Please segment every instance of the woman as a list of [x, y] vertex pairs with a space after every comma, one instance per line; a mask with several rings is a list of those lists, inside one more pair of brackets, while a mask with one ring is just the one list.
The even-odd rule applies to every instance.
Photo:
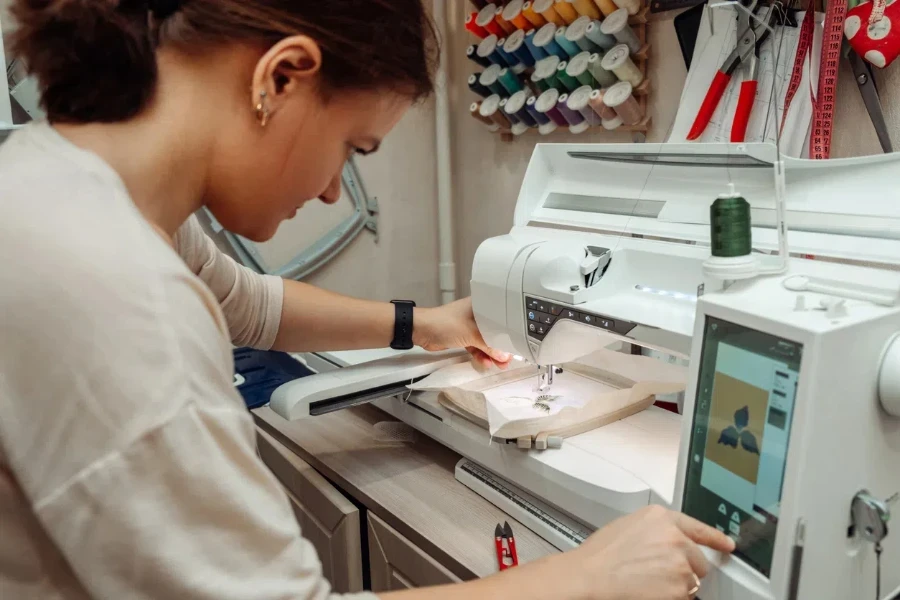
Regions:
[[[281, 488], [255, 454], [253, 423], [232, 385], [231, 343], [295, 351], [387, 346], [394, 338], [395, 306], [345, 298], [306, 285], [253, 274], [217, 252], [191, 215], [205, 205], [227, 229], [257, 241], [265, 240], [310, 197], [333, 203], [339, 198], [341, 167], [349, 155], [372, 153], [413, 102], [432, 91], [433, 34], [419, 0], [186, 0], [14, 0], [14, 51], [39, 79], [49, 123], [27, 125], [0, 149], [0, 380], [0, 598], [326, 598], [331, 594], [311, 545], [302, 538]], [[709, 568], [697, 544], [730, 552], [730, 538], [682, 515], [651, 508], [607, 526], [578, 549], [476, 582], [395, 594], [399, 598], [681, 599], [689, 597]], [[475, 325], [468, 300], [413, 314], [412, 341], [428, 349], [469, 347], [479, 360], [503, 363], [509, 358], [486, 347]]]

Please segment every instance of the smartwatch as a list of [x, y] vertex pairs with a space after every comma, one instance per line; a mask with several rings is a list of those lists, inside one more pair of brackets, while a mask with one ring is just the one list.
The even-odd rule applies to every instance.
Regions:
[[395, 307], [395, 313], [394, 334], [390, 347], [395, 350], [408, 350], [413, 348], [413, 317], [415, 302], [404, 300], [392, 300], [391, 302]]

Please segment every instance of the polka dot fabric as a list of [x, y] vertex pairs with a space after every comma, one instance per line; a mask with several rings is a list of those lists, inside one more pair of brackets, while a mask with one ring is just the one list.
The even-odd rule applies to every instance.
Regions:
[[888, 0], [883, 16], [877, 21], [871, 18], [875, 4], [870, 1], [859, 4], [848, 12], [844, 24], [844, 32], [852, 49], [874, 66], [883, 68], [891, 64], [900, 54], [900, 2], [896, 0]]

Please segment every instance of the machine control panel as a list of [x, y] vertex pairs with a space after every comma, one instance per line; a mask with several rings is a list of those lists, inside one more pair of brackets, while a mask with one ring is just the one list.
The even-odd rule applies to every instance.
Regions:
[[530, 338], [538, 341], [543, 340], [554, 324], [561, 320], [572, 320], [617, 334], [625, 335], [637, 326], [633, 322], [613, 319], [607, 316], [574, 309], [568, 306], [526, 296], [525, 301], [526, 329]]

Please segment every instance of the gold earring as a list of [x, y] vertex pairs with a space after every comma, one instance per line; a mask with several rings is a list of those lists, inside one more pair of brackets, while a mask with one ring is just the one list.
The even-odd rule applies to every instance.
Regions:
[[269, 117], [269, 110], [265, 103], [267, 92], [264, 90], [260, 92], [260, 99], [255, 108], [256, 117], [262, 127], [267, 125]]

